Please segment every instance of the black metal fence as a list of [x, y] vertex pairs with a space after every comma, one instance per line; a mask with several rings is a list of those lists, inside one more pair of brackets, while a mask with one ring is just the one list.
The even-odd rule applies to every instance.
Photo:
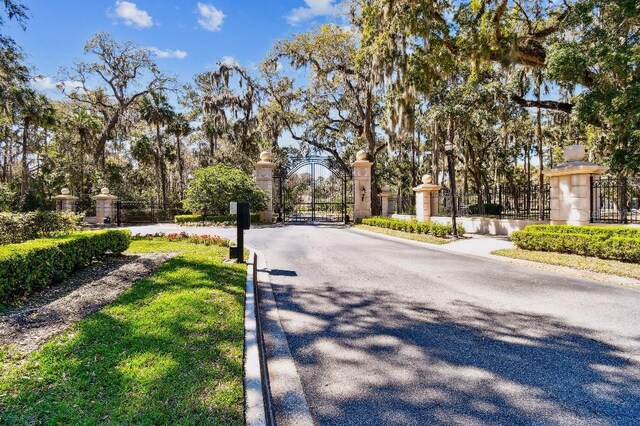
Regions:
[[[456, 206], [456, 212], [458, 216], [478, 216], [511, 219], [534, 220], [549, 221], [550, 209], [550, 189], [548, 184], [544, 185], [541, 192], [538, 185], [531, 184], [522, 186], [500, 185], [477, 192], [457, 191], [455, 198]], [[437, 203], [437, 216], [451, 216], [451, 197], [449, 188], [444, 188], [437, 193], [433, 194], [432, 204]]]
[[591, 223], [640, 224], [640, 211], [639, 207], [640, 195], [640, 177], [600, 178], [591, 177], [590, 197], [591, 203]]
[[129, 225], [168, 222], [172, 222], [176, 215], [185, 213], [180, 206], [171, 205], [165, 206], [161, 206], [153, 201], [143, 200], [120, 200], [116, 202], [116, 222], [118, 226]]

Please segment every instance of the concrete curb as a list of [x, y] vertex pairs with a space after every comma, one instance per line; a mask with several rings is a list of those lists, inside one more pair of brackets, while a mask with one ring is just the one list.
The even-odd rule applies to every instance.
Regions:
[[279, 410], [276, 420], [279, 426], [293, 425], [297, 426], [314, 425], [313, 421], [297, 370], [291, 353], [289, 344], [281, 323], [276, 302], [274, 297], [266, 261], [263, 256], [259, 254], [258, 259], [257, 279], [260, 298], [259, 303], [260, 310], [264, 318], [269, 324], [268, 329], [263, 330], [265, 337], [265, 345], [269, 348], [268, 371], [271, 395], [275, 404]]
[[244, 383], [245, 405], [245, 424], [251, 426], [265, 426], [275, 424], [270, 419], [270, 402], [267, 384], [264, 379], [266, 375], [263, 366], [263, 359], [262, 355], [264, 351], [257, 308], [256, 289], [257, 267], [258, 255], [251, 249], [247, 265], [247, 276], [245, 288], [245, 314], [244, 323], [245, 327], [244, 342]]

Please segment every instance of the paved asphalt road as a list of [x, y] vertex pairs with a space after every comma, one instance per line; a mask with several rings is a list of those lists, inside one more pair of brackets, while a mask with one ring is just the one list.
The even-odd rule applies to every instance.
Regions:
[[449, 253], [367, 235], [339, 227], [289, 226], [284, 228], [248, 230], [246, 241], [265, 253], [279, 314], [314, 421], [319, 424], [408, 424], [425, 425], [448, 424], [590, 424], [640, 425], [640, 290], [596, 283], [511, 265], [499, 261]]

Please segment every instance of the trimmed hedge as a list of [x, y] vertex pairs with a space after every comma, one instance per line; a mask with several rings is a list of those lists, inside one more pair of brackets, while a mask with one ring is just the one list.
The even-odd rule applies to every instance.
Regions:
[[640, 263], [640, 234], [637, 229], [632, 229], [620, 227], [606, 227], [546, 225], [529, 225], [522, 230], [513, 232], [511, 239], [520, 249], [565, 253], [596, 257], [604, 259], [612, 259]]
[[609, 236], [640, 237], [640, 228], [633, 228], [621, 226], [583, 226], [561, 225], [528, 225], [524, 230], [531, 232], [547, 232], [569, 234], [603, 235]]
[[75, 231], [82, 221], [82, 217], [71, 212], [37, 211], [25, 213], [0, 213], [0, 244], [10, 244], [19, 243], [33, 239], [51, 237], [67, 234]]
[[[451, 224], [427, 223], [419, 222], [416, 220], [408, 221], [400, 219], [396, 219], [383, 217], [362, 218], [362, 224], [366, 225], [419, 234], [430, 234], [437, 237], [444, 238], [451, 236], [453, 232], [453, 228]], [[458, 232], [459, 236], [465, 233], [465, 228], [461, 225], [457, 225]]]
[[129, 247], [131, 232], [126, 230], [107, 230], [103, 231], [77, 233], [62, 237], [47, 239], [40, 239], [18, 244], [6, 245], [0, 248], [0, 303], [10, 302], [17, 297], [25, 296], [62, 280], [68, 276], [74, 271], [87, 265], [94, 259], [109, 253], [121, 253]]
[[[219, 224], [235, 224], [238, 217], [234, 214], [230, 215], [213, 215], [191, 214], [186, 215], [176, 215], [174, 218], [174, 222], [178, 224], [194, 223], [203, 222], [211, 222]], [[259, 214], [255, 213], [250, 215], [252, 224], [253, 223], [259, 222]]]

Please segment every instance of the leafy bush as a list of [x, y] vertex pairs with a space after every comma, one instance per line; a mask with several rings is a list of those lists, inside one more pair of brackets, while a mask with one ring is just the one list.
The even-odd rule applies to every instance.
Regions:
[[37, 211], [25, 213], [0, 213], [0, 244], [7, 244], [20, 243], [32, 239], [58, 236], [70, 233], [76, 230], [81, 223], [82, 217], [71, 212]]
[[130, 239], [130, 232], [126, 230], [107, 230], [94, 232], [83, 232], [55, 238], [35, 240], [23, 243], [6, 245], [0, 248], [0, 303], [8, 302], [16, 297], [27, 295], [64, 279], [74, 271], [87, 265], [94, 259], [109, 253], [120, 253], [128, 248]]
[[[217, 224], [235, 224], [237, 220], [237, 216], [235, 214], [231, 215], [207, 215], [207, 216], [199, 214], [190, 214], [188, 215], [176, 215], [174, 218], [175, 223], [180, 224], [194, 223], [203, 222], [211, 222]], [[254, 223], [259, 222], [259, 214], [251, 214], [251, 222]]]
[[640, 263], [640, 230], [620, 227], [563, 226], [539, 225], [528, 225], [524, 230], [514, 232], [511, 237], [512, 241], [521, 249], [574, 254], [609, 259], [614, 259]]
[[[431, 234], [437, 237], [446, 238], [453, 234], [453, 228], [451, 224], [427, 223], [419, 222], [415, 220], [409, 221], [383, 217], [362, 218], [362, 224], [372, 226], [412, 233], [425, 234]], [[465, 233], [465, 229], [462, 225], [458, 225], [458, 234], [461, 235]]]
[[266, 209], [267, 193], [258, 187], [251, 176], [238, 169], [222, 165], [217, 165], [212, 167], [203, 168], [195, 172], [195, 176], [189, 183], [187, 190], [187, 195], [183, 205], [190, 211], [204, 214], [223, 215], [228, 214], [230, 202], [248, 202], [252, 211], [261, 211]]

